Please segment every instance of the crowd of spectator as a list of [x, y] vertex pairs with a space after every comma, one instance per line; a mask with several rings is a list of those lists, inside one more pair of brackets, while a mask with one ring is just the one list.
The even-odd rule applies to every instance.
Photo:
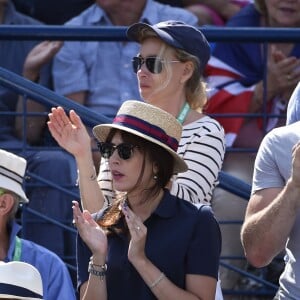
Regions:
[[[257, 178], [263, 174], [262, 168], [266, 166], [266, 152], [278, 132], [274, 129], [285, 125], [288, 104], [289, 108], [288, 122], [297, 122], [298, 97], [293, 94], [293, 104], [288, 103], [300, 79], [300, 47], [298, 43], [216, 43], [206, 59], [203, 52], [206, 47], [198, 41], [190, 42], [193, 32], [187, 32], [185, 37], [173, 32], [173, 27], [180, 26], [180, 22], [163, 23], [162, 28], [157, 30], [147, 24], [158, 24], [162, 21], [179, 20], [189, 26], [267, 27], [299, 28], [300, 24], [300, 2], [257, 0], [252, 1], [226, 0], [201, 0], [173, 1], [133, 0], [129, 1], [75, 0], [48, 1], [28, 0], [0, 0], [0, 25], [12, 25], [127, 26], [137, 23], [144, 26], [139, 34], [128, 31], [128, 42], [50, 41], [45, 42], [10, 40], [0, 42], [0, 66], [48, 88], [69, 99], [109, 118], [113, 118], [126, 100], [133, 99], [150, 103], [161, 108], [177, 117], [184, 111], [186, 102], [189, 106], [183, 121], [183, 132], [177, 153], [183, 156], [192, 172], [179, 173], [168, 187], [172, 194], [191, 202], [210, 205], [218, 222], [233, 222], [246, 220], [240, 241], [241, 224], [221, 224], [222, 242], [221, 257], [243, 257], [245, 251], [250, 262], [255, 266], [265, 266], [283, 254], [284, 244], [295, 223], [290, 225], [266, 263], [256, 263], [255, 249], [250, 252], [249, 239], [255, 248], [253, 237], [247, 235], [262, 205], [268, 209], [273, 199], [275, 204], [285, 184], [296, 181], [291, 173], [292, 167], [291, 155], [286, 157], [284, 181], [277, 185], [260, 185]], [[72, 226], [73, 214], [71, 209], [73, 197], [54, 186], [58, 185], [78, 195], [83, 207], [95, 213], [101, 209], [103, 201], [110, 207], [112, 191], [107, 160], [101, 157], [91, 128], [85, 127], [80, 118], [74, 111], [68, 115], [60, 108], [51, 108], [20, 96], [12, 91], [0, 86], [0, 147], [27, 159], [27, 171], [41, 177], [46, 182], [41, 182], [33, 176], [26, 177], [26, 193], [31, 201], [25, 206], [68, 226]], [[43, 246], [75, 266], [76, 246], [74, 233], [50, 223], [24, 209], [21, 218], [27, 221], [21, 236]], [[169, 66], [172, 70], [185, 63], [187, 67], [182, 71], [188, 72], [190, 58], [184, 56], [186, 52], [198, 58], [201, 64], [195, 81], [203, 83], [196, 89], [202, 99], [196, 106], [189, 100], [188, 85], [180, 85], [185, 81], [176, 72], [163, 79], [157, 70], [157, 56], [162, 60], [160, 68], [170, 68], [164, 61], [175, 61]], [[254, 185], [249, 205], [240, 197], [217, 187], [220, 169], [252, 185], [252, 177]], [[221, 266], [219, 272], [221, 285], [224, 290], [238, 289], [241, 282], [241, 274]], [[280, 283], [282, 287], [276, 297], [282, 299], [286, 285], [296, 296], [298, 292], [288, 273]], [[76, 142], [85, 147], [70, 148], [69, 132], [77, 133]], [[246, 269], [246, 261], [234, 259], [226, 261], [242, 269]], [[48, 113], [52, 113], [52, 123], [57, 121], [57, 132], [46, 123]], [[265, 188], [279, 188], [269, 199], [261, 190]], [[67, 124], [71, 130], [63, 137], [60, 132]], [[94, 186], [98, 179], [103, 195], [99, 194]], [[240, 114], [235, 117], [220, 117], [219, 114]], [[21, 114], [26, 110], [29, 114], [26, 119], [13, 113]], [[168, 38], [157, 33], [166, 30]], [[75, 286], [75, 271], [70, 271]], [[152, 77], [158, 78], [156, 83], [148, 80]], [[266, 120], [260, 114], [273, 116]], [[288, 135], [297, 125], [286, 130]], [[290, 154], [295, 139], [290, 142]], [[79, 158], [85, 151], [85, 159]], [[49, 181], [55, 185], [45, 185]], [[298, 156], [294, 153], [294, 162]], [[99, 195], [100, 202], [94, 196]], [[278, 273], [275, 280], [278, 285]]]

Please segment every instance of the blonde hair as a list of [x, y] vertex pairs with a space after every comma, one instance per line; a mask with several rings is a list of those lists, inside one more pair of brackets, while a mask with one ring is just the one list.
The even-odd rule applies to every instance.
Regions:
[[[200, 67], [201, 63], [197, 57], [181, 49], [173, 47], [169, 45], [162, 40], [164, 44], [160, 50], [159, 56], [163, 57], [167, 51], [169, 49], [173, 50], [177, 59], [182, 62], [186, 62], [190, 61], [193, 63], [194, 69], [191, 77], [187, 81], [185, 85], [185, 92], [186, 100], [192, 109], [202, 111], [202, 109], [205, 105], [207, 101], [206, 92], [206, 83], [203, 81], [201, 72], [200, 71]], [[153, 31], [146, 28], [141, 30], [139, 35], [140, 37], [139, 42], [141, 43], [148, 38], [153, 37], [157, 38], [161, 40]], [[171, 79], [171, 69], [170, 65], [166, 64], [165, 66], [167, 73], [167, 80], [160, 86], [160, 90], [167, 86]]]
[[194, 56], [183, 50], [175, 48], [175, 52], [177, 59], [183, 62], [191, 61], [193, 63], [194, 69], [191, 77], [187, 81], [185, 87], [186, 100], [189, 104], [192, 109], [196, 109], [201, 110], [207, 102], [206, 91], [206, 83], [202, 79], [202, 75], [200, 72], [200, 62], [198, 58]]

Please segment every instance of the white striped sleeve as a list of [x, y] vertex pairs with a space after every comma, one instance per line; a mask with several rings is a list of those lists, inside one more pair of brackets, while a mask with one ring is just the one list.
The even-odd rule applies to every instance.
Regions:
[[174, 176], [171, 191], [172, 194], [177, 196], [192, 203], [203, 203], [210, 204], [213, 190], [218, 183], [218, 174], [222, 167], [225, 150], [224, 131], [221, 125], [215, 120], [207, 116], [199, 120], [183, 127], [183, 133], [177, 153], [184, 159], [188, 166], [188, 171]]

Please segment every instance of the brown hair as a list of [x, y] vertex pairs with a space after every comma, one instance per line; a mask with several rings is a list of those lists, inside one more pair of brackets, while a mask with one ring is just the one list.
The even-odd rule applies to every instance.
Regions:
[[266, 16], [267, 14], [267, 10], [265, 2], [265, 0], [254, 0], [254, 3], [256, 8], [262, 15]]
[[[129, 133], [115, 129], [111, 129], [111, 130], [105, 142], [110, 142], [115, 134], [118, 132], [120, 132], [122, 139], [125, 143], [130, 143], [138, 147], [138, 151], [144, 152], [144, 158], [143, 162], [138, 179], [135, 185], [135, 187], [139, 185], [142, 179], [144, 172], [145, 168], [146, 160], [147, 159], [158, 167], [158, 172], [155, 174], [157, 178], [152, 186], [148, 188], [145, 188], [141, 196], [141, 202], [146, 202], [150, 196], [152, 197], [158, 194], [162, 188], [164, 188], [170, 180], [173, 173], [174, 164], [174, 160], [172, 156], [164, 149], [158, 145], [144, 139], [135, 135]], [[126, 197], [126, 193], [120, 193], [116, 198], [113, 204], [108, 209], [100, 220], [98, 220], [98, 224], [102, 227], [107, 229], [112, 226], [117, 224], [120, 221], [125, 222], [124, 217], [119, 207], [122, 202]]]

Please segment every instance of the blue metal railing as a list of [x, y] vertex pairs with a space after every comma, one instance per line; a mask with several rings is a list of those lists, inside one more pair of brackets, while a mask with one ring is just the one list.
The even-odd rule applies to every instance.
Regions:
[[[84, 27], [74, 26], [66, 26], [46, 25], [42, 26], [22, 25], [0, 25], [0, 40], [50, 40], [83, 41], [127, 41], [127, 38], [125, 34], [127, 27], [121, 26], [105, 27], [97, 26], [88, 26]], [[253, 42], [257, 43], [272, 42], [280, 42], [284, 43], [289, 42], [300, 42], [300, 28], [275, 28], [237, 27], [221, 27], [205, 26], [200, 28], [205, 35], [209, 42]]]

